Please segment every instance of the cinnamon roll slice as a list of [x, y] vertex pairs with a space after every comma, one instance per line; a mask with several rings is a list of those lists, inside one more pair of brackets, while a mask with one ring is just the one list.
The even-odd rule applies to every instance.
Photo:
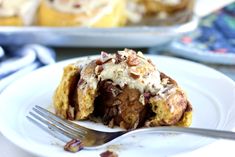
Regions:
[[192, 119], [192, 107], [184, 91], [179, 86], [176, 81], [158, 70], [156, 66], [140, 52], [136, 52], [132, 50], [126, 49], [113, 54], [109, 54], [105, 52], [102, 52], [99, 58], [92, 60], [85, 64], [71, 64], [65, 67], [63, 76], [54, 96], [54, 104], [57, 114], [62, 117], [73, 120], [82, 120], [84, 119], [97, 120], [110, 127], [118, 126], [129, 130], [141, 127], [147, 127], [173, 125], [185, 126], [186, 127], [190, 126]]

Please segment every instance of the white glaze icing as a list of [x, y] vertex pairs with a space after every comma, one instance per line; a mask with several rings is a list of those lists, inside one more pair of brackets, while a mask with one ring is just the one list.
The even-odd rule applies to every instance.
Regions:
[[23, 22], [25, 25], [29, 25], [33, 23], [35, 15], [35, 13], [37, 9], [39, 4], [39, 0], [0, 0], [0, 17], [8, 17], [19, 16], [23, 21]]

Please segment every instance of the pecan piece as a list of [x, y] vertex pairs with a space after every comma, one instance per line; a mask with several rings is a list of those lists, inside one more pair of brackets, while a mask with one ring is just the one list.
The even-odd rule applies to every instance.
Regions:
[[108, 57], [109, 56], [107, 52], [101, 51], [101, 58], [104, 59]]
[[78, 4], [74, 4], [73, 7], [76, 8], [80, 8], [81, 6], [81, 4], [77, 3]]
[[104, 69], [102, 65], [97, 65], [95, 69], [95, 73], [98, 74], [100, 74]]
[[140, 76], [139, 72], [135, 69], [137, 68], [132, 67], [131, 69], [130, 67], [129, 75], [134, 79], [138, 79]]
[[121, 55], [121, 54], [117, 52], [116, 54], [115, 63], [116, 64], [118, 64], [126, 59], [126, 57]]
[[100, 157], [118, 157], [118, 156], [115, 152], [108, 150], [100, 154]]
[[130, 72], [130, 76], [134, 79], [137, 79], [141, 76], [138, 74], [134, 73]]
[[147, 62], [150, 63], [153, 67], [154, 65], [153, 63], [152, 60], [148, 59]]
[[97, 65], [102, 65], [103, 63], [101, 59], [97, 59], [96, 62]]
[[127, 64], [130, 66], [135, 66], [139, 64], [140, 64], [140, 62], [139, 58], [135, 55], [130, 55], [127, 60]]
[[110, 56], [108, 55], [109, 54], [103, 51], [101, 53], [101, 58], [100, 58], [103, 64], [106, 63], [111, 60]]
[[76, 152], [81, 151], [79, 150], [83, 149], [83, 145], [81, 141], [82, 140], [77, 139], [73, 139], [67, 143], [66, 144], [64, 147], [64, 150], [75, 153]]

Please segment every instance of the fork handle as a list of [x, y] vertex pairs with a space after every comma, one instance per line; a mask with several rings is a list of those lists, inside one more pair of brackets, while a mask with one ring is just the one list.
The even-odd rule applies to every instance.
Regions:
[[177, 127], [152, 127], [150, 128], [146, 128], [134, 130], [129, 132], [130, 134], [139, 133], [145, 133], [164, 132], [181, 133], [185, 133], [197, 135], [214, 138], [218, 138], [231, 140], [235, 140], [235, 132], [230, 131], [216, 130], [209, 129], [195, 128]]

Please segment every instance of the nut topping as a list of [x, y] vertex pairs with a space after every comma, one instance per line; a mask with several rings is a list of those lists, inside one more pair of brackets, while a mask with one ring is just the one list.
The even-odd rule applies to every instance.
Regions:
[[109, 57], [108, 53], [103, 51], [101, 51], [101, 58], [105, 58]]
[[130, 66], [138, 66], [136, 65], [140, 64], [140, 60], [135, 56], [137, 55], [131, 55], [128, 57], [127, 64]]
[[103, 51], [101, 53], [101, 58], [100, 59], [102, 63], [103, 64], [107, 62], [111, 59], [109, 55], [107, 55], [109, 54]]
[[98, 74], [100, 74], [104, 69], [102, 65], [97, 65], [95, 69], [95, 73]]
[[64, 150], [75, 153], [76, 152], [81, 151], [79, 150], [83, 149], [83, 146], [81, 140], [77, 139], [73, 139], [67, 143], [66, 144], [64, 147]]
[[81, 4], [77, 3], [78, 4], [74, 4], [73, 7], [76, 8], [80, 8], [81, 6]]
[[115, 64], [118, 64], [126, 59], [126, 56], [121, 55], [118, 51], [116, 54], [116, 57]]
[[100, 60], [102, 59], [97, 59], [96, 62], [97, 65], [102, 65], [104, 63]]
[[140, 76], [139, 72], [135, 69], [137, 68], [130, 68], [130, 72], [129, 70], [130, 76], [134, 79], [138, 79]]
[[114, 152], [108, 150], [100, 154], [100, 157], [118, 157], [118, 155]]

